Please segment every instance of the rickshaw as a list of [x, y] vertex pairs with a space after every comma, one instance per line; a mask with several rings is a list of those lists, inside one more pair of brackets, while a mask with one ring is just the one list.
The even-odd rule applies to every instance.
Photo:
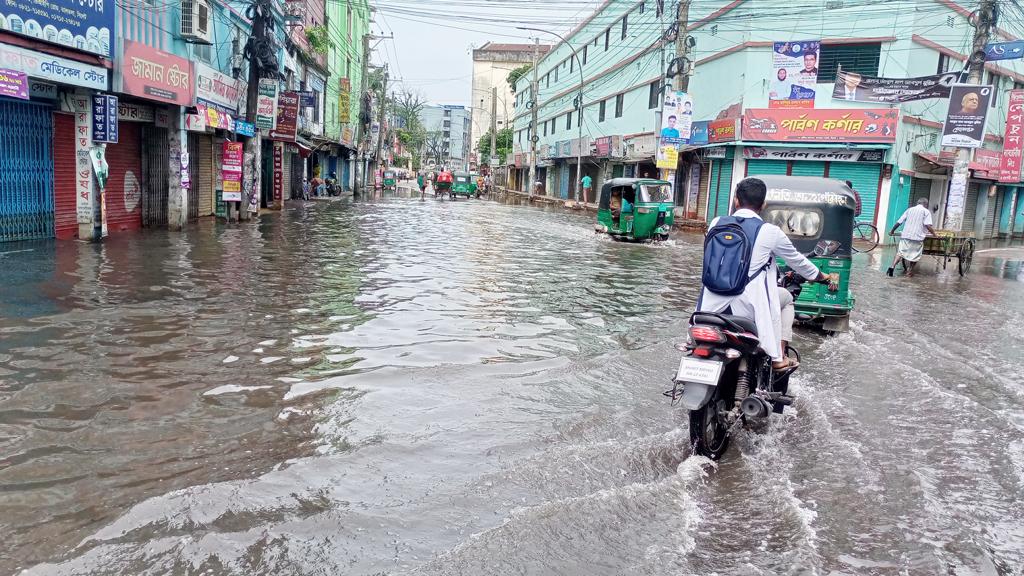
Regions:
[[595, 227], [595, 232], [607, 234], [616, 240], [639, 242], [668, 239], [673, 222], [673, 197], [671, 183], [662, 180], [637, 178], [616, 178], [607, 182], [602, 186]]
[[435, 193], [435, 198], [442, 197], [451, 194], [453, 182], [453, 177], [451, 173], [446, 171], [442, 171], [436, 174], [433, 186]]
[[454, 199], [459, 196], [463, 196], [469, 198], [477, 194], [477, 186], [471, 174], [464, 172], [455, 172], [453, 182], [451, 188], [451, 198]]
[[385, 170], [383, 174], [383, 185], [385, 191], [397, 191], [397, 176], [395, 170]]
[[[830, 275], [838, 282], [839, 290], [831, 293], [824, 284], [806, 284], [795, 302], [797, 321], [803, 324], [818, 327], [827, 332], [840, 332], [848, 330], [850, 313], [854, 306], [855, 299], [850, 288], [851, 260], [856, 203], [854, 192], [842, 181], [820, 177], [769, 175], [757, 175], [767, 185], [767, 197], [762, 216], [765, 222], [777, 225], [789, 238], [797, 250], [805, 254], [812, 253], [820, 241], [837, 242], [838, 248], [827, 257], [809, 257], [823, 274]], [[784, 270], [784, 263], [779, 260], [780, 270]]]

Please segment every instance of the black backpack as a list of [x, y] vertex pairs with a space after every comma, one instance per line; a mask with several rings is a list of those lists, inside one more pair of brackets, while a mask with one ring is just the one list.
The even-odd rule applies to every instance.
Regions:
[[752, 279], [770, 266], [772, 258], [759, 270], [749, 273], [754, 244], [761, 227], [764, 223], [761, 219], [730, 216], [723, 216], [708, 232], [705, 239], [702, 278], [703, 286], [712, 292], [720, 295], [733, 296], [741, 294]]

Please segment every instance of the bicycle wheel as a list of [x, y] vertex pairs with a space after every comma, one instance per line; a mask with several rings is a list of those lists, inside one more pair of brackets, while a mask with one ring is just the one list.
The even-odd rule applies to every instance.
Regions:
[[877, 229], [874, 225], [864, 222], [859, 222], [854, 226], [852, 249], [856, 252], [869, 252], [877, 247], [879, 243], [879, 233]]

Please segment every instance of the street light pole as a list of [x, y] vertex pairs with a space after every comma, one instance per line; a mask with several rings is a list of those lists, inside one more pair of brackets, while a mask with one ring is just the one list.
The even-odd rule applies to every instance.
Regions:
[[[579, 70], [580, 80], [575, 107], [578, 115], [577, 119], [578, 129], [577, 160], [576, 180], [573, 187], [573, 196], [577, 203], [580, 201], [581, 193], [580, 185], [581, 181], [582, 159], [583, 144], [582, 135], [583, 130], [582, 126], [583, 114], [585, 109], [583, 95], [584, 77], [582, 64], [579, 59], [576, 50], [571, 43], [559, 34], [547, 30], [525, 27], [518, 27], [516, 29], [540, 32], [550, 34], [558, 38], [572, 50], [572, 57], [576, 62], [577, 69]], [[534, 105], [535, 109], [539, 103], [535, 101]], [[534, 67], [536, 78], [536, 61]], [[588, 200], [583, 197], [584, 204]]]

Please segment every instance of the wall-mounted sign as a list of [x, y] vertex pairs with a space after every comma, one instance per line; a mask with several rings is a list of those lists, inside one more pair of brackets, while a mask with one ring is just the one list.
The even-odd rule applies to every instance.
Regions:
[[276, 80], [264, 78], [259, 80], [256, 116], [255, 126], [264, 130], [272, 130], [275, 126], [278, 93], [277, 92], [278, 86]]
[[955, 72], [912, 78], [888, 78], [865, 76], [854, 72], [838, 71], [832, 95], [832, 100], [839, 100], [881, 103], [900, 103], [925, 99], [948, 98], [951, 86], [957, 82], [961, 72]]
[[188, 106], [193, 104], [192, 63], [175, 55], [152, 48], [144, 44], [124, 39], [124, 56], [118, 63], [121, 69], [122, 91], [140, 97], [161, 102]]
[[764, 141], [859, 142], [888, 143], [895, 142], [900, 110], [884, 108], [880, 109], [749, 109], [744, 112], [741, 131], [743, 140]]
[[29, 82], [26, 74], [18, 71], [0, 68], [0, 96], [3, 96], [25, 100], [29, 99]]
[[111, 55], [111, 37], [114, 27], [115, 2], [100, 0], [49, 0], [18, 1], [6, 0], [0, 10], [0, 23], [5, 31], [30, 37], [43, 41], [97, 54], [109, 59]]
[[737, 128], [738, 118], [730, 118], [728, 119], [716, 120], [708, 122], [707, 127], [707, 142], [712, 143], [729, 142], [738, 140], [738, 132]]
[[139, 122], [154, 122], [155, 118], [154, 109], [148, 106], [124, 102], [118, 102], [117, 118], [122, 121]]
[[195, 86], [195, 98], [197, 103], [204, 103], [217, 105], [223, 108], [229, 114], [237, 115], [244, 109], [245, 89], [245, 83], [235, 79], [201, 62], [194, 62]]
[[242, 198], [241, 186], [242, 180], [243, 144], [239, 142], [223, 142], [222, 167], [222, 179], [223, 201], [241, 202]]
[[993, 90], [992, 86], [984, 85], [958, 84], [951, 87], [949, 102], [941, 140], [941, 146], [947, 146], [965, 148], [980, 148], [983, 143], [986, 122]]
[[0, 67], [24, 73], [31, 77], [54, 82], [90, 88], [98, 90], [108, 90], [108, 69], [72, 60], [0, 43]]
[[349, 78], [341, 78], [339, 82], [339, 122], [343, 123], [347, 123], [351, 121], [351, 82]]
[[881, 150], [837, 149], [785, 148], [775, 148], [752, 146], [745, 146], [742, 153], [745, 159], [790, 160], [807, 160], [837, 162], [873, 162], [882, 163], [885, 152]]
[[276, 118], [276, 127], [270, 130], [269, 135], [270, 139], [280, 141], [295, 142], [296, 136], [298, 115], [299, 99], [298, 95], [294, 92], [282, 92], [278, 98], [278, 102]]
[[234, 126], [235, 132], [239, 135], [244, 136], [251, 137], [255, 136], [255, 125], [251, 123], [240, 120], [234, 120]]
[[769, 92], [769, 108], [813, 108], [818, 74], [818, 61], [820, 49], [820, 41], [796, 41], [794, 42], [775, 42], [773, 46], [772, 63], [773, 78], [770, 83]]
[[284, 145], [279, 142], [275, 142], [273, 146], [273, 188], [272, 188], [274, 203], [277, 204], [281, 201], [283, 194], [283, 151]]
[[92, 141], [100, 143], [118, 143], [118, 100], [116, 96], [98, 94], [92, 96]]
[[727, 151], [725, 147], [721, 146], [714, 146], [703, 149], [703, 154], [705, 158], [714, 159], [725, 159], [727, 155]]
[[1008, 104], [1008, 113], [1004, 135], [1003, 152], [1001, 158], [999, 181], [1014, 183], [1019, 182], [1021, 178], [1021, 161], [1024, 150], [1024, 90], [1010, 90]]

